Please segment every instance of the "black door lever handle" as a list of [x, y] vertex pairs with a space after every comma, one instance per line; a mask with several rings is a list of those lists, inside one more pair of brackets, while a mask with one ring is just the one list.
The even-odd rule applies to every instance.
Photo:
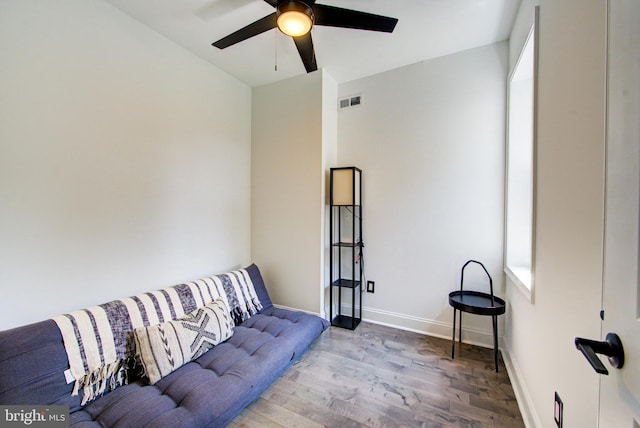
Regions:
[[575, 345], [583, 354], [597, 373], [606, 375], [610, 374], [607, 369], [596, 354], [601, 354], [607, 356], [611, 365], [615, 368], [621, 369], [624, 364], [624, 352], [622, 344], [617, 334], [613, 333], [608, 333], [606, 337], [605, 341], [597, 341], [581, 338], [575, 338]]

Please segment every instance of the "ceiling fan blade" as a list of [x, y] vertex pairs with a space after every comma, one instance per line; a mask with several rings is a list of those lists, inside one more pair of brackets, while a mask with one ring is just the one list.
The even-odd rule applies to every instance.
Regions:
[[274, 7], [276, 7], [278, 2], [277, 0], [264, 0], [265, 2]]
[[298, 37], [292, 37], [294, 41], [299, 53], [306, 70], [308, 74], [309, 73], [317, 70], [317, 66], [311, 33], [310, 32], [305, 35]]
[[392, 33], [399, 19], [354, 10], [325, 5], [317, 4], [313, 7], [315, 18], [314, 24], [317, 25], [348, 28]]
[[264, 17], [229, 35], [211, 44], [220, 49], [223, 49], [272, 29], [276, 27], [276, 12]]

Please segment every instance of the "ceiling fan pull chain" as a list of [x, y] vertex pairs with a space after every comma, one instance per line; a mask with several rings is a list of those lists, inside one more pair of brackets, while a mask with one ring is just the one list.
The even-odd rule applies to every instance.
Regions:
[[278, 51], [277, 47], [278, 43], [277, 36], [278, 38], [278, 31], [274, 31], [274, 38], [275, 44], [274, 42], [275, 58], [275, 62], [274, 71], [277, 72], [278, 70]]

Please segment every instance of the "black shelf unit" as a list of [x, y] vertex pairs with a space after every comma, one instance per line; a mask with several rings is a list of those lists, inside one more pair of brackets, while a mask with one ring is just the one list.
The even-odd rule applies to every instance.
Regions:
[[[331, 325], [354, 330], [362, 320], [362, 281], [363, 277], [362, 260], [362, 171], [356, 167], [331, 168], [330, 173], [330, 309]], [[350, 304], [350, 310], [344, 309]]]

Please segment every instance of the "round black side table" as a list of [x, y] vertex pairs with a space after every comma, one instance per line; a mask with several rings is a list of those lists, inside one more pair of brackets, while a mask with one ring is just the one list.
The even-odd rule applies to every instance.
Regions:
[[[469, 260], [463, 265], [461, 273], [461, 283], [459, 291], [454, 291], [449, 294], [449, 304], [454, 308], [453, 323], [452, 346], [452, 359], [454, 359], [455, 347], [456, 311], [460, 311], [459, 318], [459, 327], [458, 340], [461, 344], [462, 320], [462, 312], [486, 316], [492, 316], [493, 327], [495, 371], [498, 372], [498, 329], [497, 316], [505, 313], [506, 307], [505, 301], [493, 295], [493, 288], [492, 279], [484, 265], [476, 260]], [[476, 263], [480, 265], [488, 276], [490, 285], [490, 294], [477, 291], [467, 291], [463, 290], [464, 275], [464, 270], [469, 263]]]

